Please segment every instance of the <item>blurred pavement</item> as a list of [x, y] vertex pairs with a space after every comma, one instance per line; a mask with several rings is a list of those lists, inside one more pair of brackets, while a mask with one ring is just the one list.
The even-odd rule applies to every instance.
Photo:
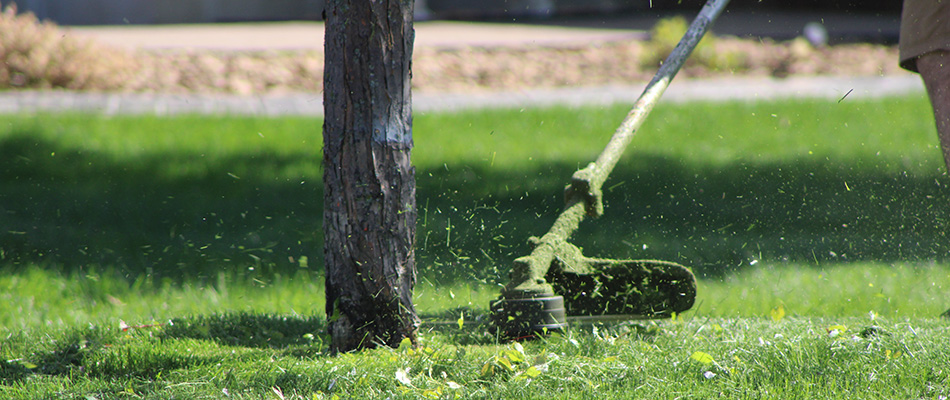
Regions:
[[[323, 114], [322, 95], [314, 93], [250, 96], [214, 94], [190, 94], [184, 95], [123, 93], [119, 94], [55, 91], [26, 91], [22, 92], [0, 92], [0, 113], [77, 111], [109, 114], [147, 114], [166, 115], [196, 113], [203, 114], [269, 115], [306, 115], [319, 116]], [[783, 79], [763, 78], [739, 78], [696, 80], [674, 80], [660, 102], [705, 101], [752, 101], [785, 98], [821, 98], [845, 101], [903, 94], [926, 95], [919, 77], [910, 74], [886, 77], [795, 77]], [[509, 92], [449, 93], [431, 93], [417, 92], [412, 95], [415, 114], [437, 111], [451, 111], [482, 108], [510, 108], [561, 105], [572, 106], [623, 103], [633, 104], [643, 90], [644, 85], [624, 85], [538, 89]]]

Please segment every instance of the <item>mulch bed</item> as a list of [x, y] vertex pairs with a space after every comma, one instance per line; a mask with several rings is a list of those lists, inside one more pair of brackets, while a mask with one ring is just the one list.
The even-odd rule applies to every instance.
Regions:
[[[459, 92], [513, 90], [528, 88], [582, 86], [640, 83], [649, 80], [657, 69], [659, 57], [645, 41], [627, 40], [568, 47], [536, 46], [485, 48], [417, 48], [414, 55], [413, 70], [413, 88], [425, 92]], [[232, 93], [246, 95], [289, 92], [318, 92], [322, 91], [323, 53], [317, 51], [293, 52], [137, 51], [135, 55], [134, 71], [116, 91], [181, 93], [190, 92]], [[904, 73], [897, 65], [897, 47], [871, 44], [851, 44], [816, 48], [801, 40], [781, 42], [743, 40], [732, 38], [718, 38], [711, 48], [704, 49], [706, 56], [693, 55], [701, 61], [689, 61], [680, 73], [681, 77], [706, 78], [730, 76], [762, 76], [783, 77], [809, 75], [874, 76]]]

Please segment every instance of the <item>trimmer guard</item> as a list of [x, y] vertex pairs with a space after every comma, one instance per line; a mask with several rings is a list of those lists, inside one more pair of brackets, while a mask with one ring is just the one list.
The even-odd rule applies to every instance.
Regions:
[[[695, 301], [697, 290], [696, 279], [690, 270], [674, 262], [651, 260], [616, 260], [584, 257], [580, 248], [568, 242], [563, 241], [544, 245], [553, 250], [553, 257], [544, 279], [554, 292], [523, 296], [504, 296], [490, 304], [492, 329], [505, 339], [517, 339], [533, 337], [539, 334], [568, 330], [568, 317], [589, 316], [612, 316], [630, 319], [651, 319], [668, 318], [691, 308]], [[531, 238], [531, 242], [539, 246], [539, 238]]]
[[555, 293], [563, 296], [567, 316], [588, 316], [621, 314], [649, 318], [666, 318], [690, 309], [694, 303], [697, 291], [696, 280], [692, 272], [683, 266], [672, 262], [651, 260], [612, 260], [581, 257], [572, 261], [572, 265], [565, 264], [563, 260], [557, 259], [545, 278], [553, 285]]

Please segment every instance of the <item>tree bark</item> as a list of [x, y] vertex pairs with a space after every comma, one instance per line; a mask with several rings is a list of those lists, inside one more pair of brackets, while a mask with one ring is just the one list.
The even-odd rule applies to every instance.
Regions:
[[406, 337], [414, 341], [419, 321], [412, 302], [412, 291], [415, 281], [414, 241], [416, 217], [414, 169], [411, 164], [412, 134], [410, 78], [413, 37], [413, 0], [385, 0], [365, 1], [331, 0], [326, 3], [324, 95], [324, 220], [326, 275], [326, 307], [332, 351], [346, 351], [383, 345], [395, 347]]

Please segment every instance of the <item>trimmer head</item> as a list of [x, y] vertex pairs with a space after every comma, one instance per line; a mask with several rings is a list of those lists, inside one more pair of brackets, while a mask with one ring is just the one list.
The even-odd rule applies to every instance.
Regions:
[[567, 317], [563, 297], [549, 293], [536, 296], [520, 298], [504, 298], [494, 301], [490, 304], [491, 318], [491, 323], [498, 335], [503, 339], [516, 340], [533, 337], [539, 334], [567, 331]]
[[697, 291], [696, 280], [692, 272], [683, 266], [672, 262], [651, 260], [615, 260], [584, 257], [576, 246], [566, 242], [561, 242], [544, 279], [553, 289], [553, 293], [531, 294], [527, 292], [508, 292], [491, 304], [492, 323], [500, 336], [506, 339], [517, 339], [566, 330], [568, 317], [589, 316], [622, 315], [631, 319], [643, 319], [666, 318], [690, 309], [694, 303]]

